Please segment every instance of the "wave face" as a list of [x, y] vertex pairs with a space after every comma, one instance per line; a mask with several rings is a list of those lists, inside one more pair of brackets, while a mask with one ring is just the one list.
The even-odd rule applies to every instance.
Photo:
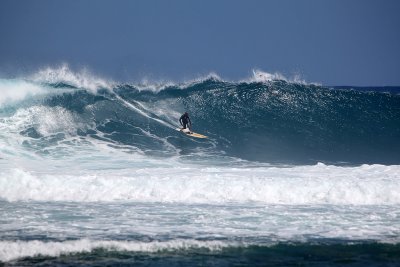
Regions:
[[[360, 164], [365, 163], [398, 164], [400, 160], [400, 95], [392, 93], [368, 92], [347, 89], [342, 90], [277, 80], [258, 82], [226, 82], [213, 78], [181, 85], [169, 85], [157, 90], [124, 84], [108, 85], [101, 83], [102, 87], [96, 89], [84, 82], [82, 88], [75, 84], [62, 81], [40, 82], [29, 82], [25, 80], [1, 80], [1, 86], [6, 92], [0, 101], [1, 126], [4, 135], [12, 139], [23, 139], [24, 148], [37, 153], [51, 153], [52, 147], [73, 137], [80, 142], [96, 139], [105, 142], [108, 146], [145, 155], [170, 157], [174, 156], [213, 155], [221, 155], [251, 161], [272, 163], [313, 164], [318, 162]], [[207, 135], [209, 139], [204, 141], [187, 138], [174, 130], [178, 125], [178, 119], [185, 110], [191, 115], [194, 131]], [[68, 149], [64, 143], [64, 151]]]

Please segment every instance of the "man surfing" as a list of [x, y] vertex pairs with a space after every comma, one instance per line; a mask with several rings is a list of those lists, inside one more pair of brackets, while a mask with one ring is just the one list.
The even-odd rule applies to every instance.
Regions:
[[189, 116], [188, 112], [186, 112], [180, 117], [179, 121], [182, 126], [183, 126], [182, 130], [186, 129], [187, 128], [189, 129], [189, 133], [193, 133], [191, 131], [191, 125], [192, 127], [191, 121], [189, 117]]
[[176, 128], [176, 130], [181, 132], [192, 137], [199, 138], [209, 138], [206, 136], [198, 133], [192, 132], [191, 128], [192, 124], [190, 119], [189, 116], [188, 112], [186, 112], [180, 117], [179, 121], [180, 123], [183, 128]]

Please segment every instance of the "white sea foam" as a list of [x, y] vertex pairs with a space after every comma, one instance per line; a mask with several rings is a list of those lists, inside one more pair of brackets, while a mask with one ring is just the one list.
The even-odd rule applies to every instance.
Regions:
[[0, 107], [1, 107], [7, 104], [12, 104], [18, 101], [20, 101], [33, 96], [46, 94], [48, 90], [41, 86], [22, 80], [8, 80], [0, 79]]
[[2, 132], [17, 133], [30, 127], [34, 127], [39, 133], [46, 136], [47, 135], [60, 132], [67, 133], [75, 133], [77, 128], [86, 126], [84, 124], [79, 122], [78, 117], [64, 108], [57, 106], [53, 107], [43, 106], [30, 106], [32, 107], [18, 109], [11, 117], [0, 119], [0, 128]]
[[245, 168], [241, 169], [217, 167], [213, 168], [205, 168], [180, 166], [163, 168], [158, 167], [108, 171], [97, 171], [76, 173], [67, 176], [67, 171], [60, 170], [62, 174], [37, 173], [18, 169], [5, 170], [0, 172], [0, 198], [9, 201], [31, 200], [40, 201], [74, 201], [81, 202], [104, 201], [204, 203], [255, 202], [271, 204], [336, 204], [369, 205], [400, 204], [400, 166], [365, 165], [358, 167], [339, 167], [320, 164], [313, 166], [304, 166], [289, 168]]
[[0, 260], [5, 262], [24, 257], [32, 257], [40, 255], [56, 257], [62, 255], [74, 253], [91, 252], [92, 250], [100, 248], [113, 251], [149, 252], [184, 250], [195, 248], [205, 248], [214, 251], [229, 246], [237, 246], [237, 243], [228, 243], [220, 241], [203, 241], [182, 239], [167, 241], [154, 241], [150, 242], [130, 241], [114, 241], [81, 239], [81, 240], [58, 242], [45, 242], [36, 240], [32, 241], [0, 241]]

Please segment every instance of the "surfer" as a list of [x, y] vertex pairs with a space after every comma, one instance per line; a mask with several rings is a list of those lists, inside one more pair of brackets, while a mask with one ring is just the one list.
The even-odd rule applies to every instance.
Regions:
[[191, 128], [192, 126], [191, 120], [190, 120], [188, 112], [186, 112], [180, 117], [179, 121], [181, 125], [184, 128], [176, 128], [176, 130], [181, 132], [192, 137], [199, 138], [207, 138], [207, 136], [197, 133], [192, 132]]
[[179, 121], [180, 123], [183, 127], [183, 129], [189, 128], [190, 132], [191, 130], [191, 120], [190, 120], [188, 112], [186, 112], [180, 117]]

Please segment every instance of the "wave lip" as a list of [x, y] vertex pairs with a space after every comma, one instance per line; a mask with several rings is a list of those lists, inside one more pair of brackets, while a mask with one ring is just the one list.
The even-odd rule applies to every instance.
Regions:
[[29, 80], [39, 83], [50, 84], [59, 84], [61, 83], [78, 88], [87, 89], [93, 92], [97, 92], [97, 89], [104, 88], [108, 89], [113, 87], [114, 82], [101, 78], [97, 77], [91, 73], [88, 69], [84, 69], [80, 72], [73, 72], [66, 63], [56, 68], [52, 68], [50, 67], [44, 68], [33, 74], [28, 77], [28, 81]]
[[279, 81], [284, 81], [289, 83], [293, 83], [306, 85], [307, 83], [304, 79], [303, 80], [299, 74], [296, 74], [293, 78], [288, 78], [284, 75], [278, 72], [272, 73], [266, 72], [259, 69], [255, 69], [251, 71], [253, 75], [250, 79], [241, 81], [244, 82], [251, 82], [249, 83], [256, 82], [261, 82], [266, 83], [264, 82]]

